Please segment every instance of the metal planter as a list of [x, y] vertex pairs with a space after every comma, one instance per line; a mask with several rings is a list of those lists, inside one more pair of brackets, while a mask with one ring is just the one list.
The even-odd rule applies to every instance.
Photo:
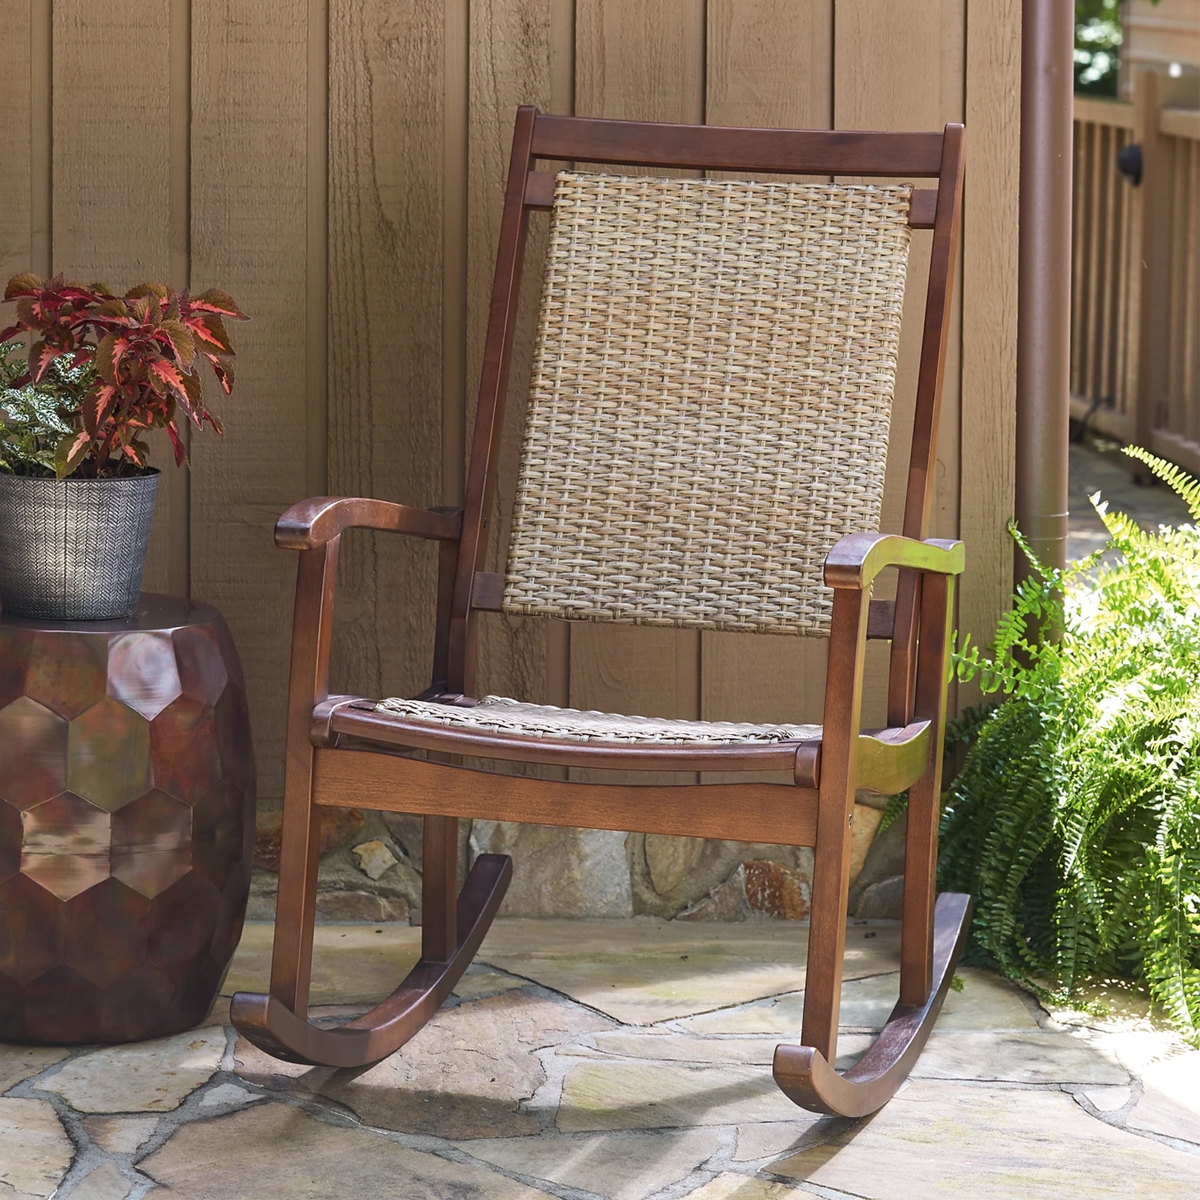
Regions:
[[159, 478], [158, 471], [146, 475], [114, 479], [52, 479], [0, 474], [0, 607], [9, 615], [66, 620], [99, 620], [128, 618], [137, 606]]

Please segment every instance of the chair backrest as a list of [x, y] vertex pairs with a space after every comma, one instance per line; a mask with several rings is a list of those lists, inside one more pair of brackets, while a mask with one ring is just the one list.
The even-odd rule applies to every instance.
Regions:
[[[924, 537], [932, 498], [932, 463], [961, 180], [961, 126], [934, 134], [883, 134], [729, 129], [551, 117], [521, 108], [515, 132], [448, 638], [450, 684], [470, 670], [472, 608], [593, 620], [819, 635], [828, 631], [830, 600], [820, 576], [825, 555], [843, 533], [879, 527], [910, 227], [934, 228], [904, 533]], [[503, 591], [479, 586], [487, 512], [491, 506], [527, 214], [548, 207], [553, 215], [511, 543]], [[537, 159], [814, 176], [938, 177], [937, 192], [900, 184], [824, 184], [532, 170]]]
[[818, 635], [828, 633], [832, 594], [822, 583], [823, 558], [843, 533], [879, 528], [907, 261], [911, 188], [664, 178], [563, 172], [558, 176], [503, 603], [506, 612], [655, 625]]

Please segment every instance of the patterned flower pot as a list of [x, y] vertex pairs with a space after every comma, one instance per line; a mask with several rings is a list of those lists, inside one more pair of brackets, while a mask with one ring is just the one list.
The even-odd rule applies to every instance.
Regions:
[[61, 620], [97, 620], [129, 618], [137, 605], [160, 473], [153, 471], [145, 475], [112, 479], [49, 479], [0, 473], [0, 607], [10, 615]]

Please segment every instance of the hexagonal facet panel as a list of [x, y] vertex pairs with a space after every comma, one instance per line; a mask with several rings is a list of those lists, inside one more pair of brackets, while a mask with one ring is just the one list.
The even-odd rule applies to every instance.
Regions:
[[92, 1042], [103, 1040], [99, 1017], [102, 989], [69, 967], [61, 964], [25, 985], [25, 1036], [31, 1040], [49, 1043]]
[[33, 633], [29, 630], [0, 627], [0, 710], [24, 693], [27, 668], [33, 644]]
[[4, 800], [0, 800], [0, 883], [17, 873], [20, 867], [24, 828], [20, 811]]
[[62, 903], [31, 878], [18, 873], [0, 885], [0, 973], [23, 983], [35, 978], [49, 970], [59, 961], [58, 934]]
[[147, 960], [172, 981], [187, 978], [195, 968], [197, 958], [207, 950], [217, 918], [221, 898], [217, 888], [194, 870], [154, 899], [151, 906], [151, 924]]
[[112, 816], [112, 875], [143, 896], [152, 899], [187, 873], [192, 864], [192, 808], [180, 800], [159, 791], [152, 791], [123, 807]]
[[212, 625], [197, 625], [174, 630], [172, 634], [183, 693], [211, 707], [216, 705], [227, 685], [229, 676], [216, 632]]
[[107, 691], [109, 695], [151, 720], [181, 694], [182, 688], [171, 634], [164, 631], [136, 631], [113, 638], [109, 647]]
[[105, 641], [90, 635], [43, 631], [35, 634], [26, 680], [25, 693], [69, 721], [97, 702], [105, 693], [106, 668]]
[[71, 792], [66, 792], [23, 812], [24, 839], [21, 857], [21, 871], [61, 900], [68, 900], [105, 879], [110, 871], [111, 815]]
[[149, 937], [151, 902], [116, 879], [109, 878], [73, 899], [64, 907], [62, 930], [62, 961], [102, 989], [108, 987], [145, 959]]
[[106, 696], [70, 723], [68, 781], [71, 790], [111, 812], [130, 802], [150, 789], [150, 729], [147, 719], [114, 698]]
[[39, 803], [59, 793], [67, 786], [66, 771], [68, 724], [64, 719], [30, 698], [21, 696], [0, 711], [0, 796], [22, 809]]
[[[171, 1006], [177, 989], [163, 974], [147, 963], [141, 963], [104, 990], [100, 1006], [100, 1027], [102, 1040], [116, 1042], [142, 1039], [173, 1031], [174, 1017]], [[158, 1029], [153, 1023], [147, 1024], [146, 1013], [147, 1009], [160, 1015]], [[202, 1011], [196, 1021], [204, 1019]]]
[[212, 789], [221, 778], [222, 766], [217, 738], [214, 712], [208, 705], [189, 696], [180, 696], [153, 720], [150, 727], [154, 787], [192, 803]]
[[222, 760], [222, 774], [250, 794], [255, 794], [256, 779], [252, 737], [245, 693], [232, 686], [226, 689], [216, 707], [217, 735]]
[[246, 840], [243, 836], [243, 819], [247, 803], [245, 796], [229, 780], [225, 780], [194, 805], [193, 822], [193, 863], [217, 888], [224, 888], [232, 871], [247, 855]]

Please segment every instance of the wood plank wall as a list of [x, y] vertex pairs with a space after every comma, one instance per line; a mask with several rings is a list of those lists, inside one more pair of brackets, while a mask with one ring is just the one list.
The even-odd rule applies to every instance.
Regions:
[[[228, 289], [254, 318], [234, 331], [240, 367], [234, 398], [218, 403], [227, 435], [194, 438], [192, 472], [169, 475], [157, 515], [146, 586], [217, 603], [231, 623], [247, 669], [264, 802], [281, 794], [282, 724], [294, 559], [272, 547], [273, 519], [308, 493], [371, 494], [416, 504], [453, 503], [460, 496], [513, 108], [522, 101], [565, 113], [728, 123], [907, 129], [966, 119], [969, 151], [964, 243], [938, 464], [937, 535], [966, 537], [970, 563], [960, 597], [959, 625], [986, 639], [1010, 592], [1012, 552], [1003, 527], [1012, 510], [1020, 7], [1001, 0], [665, 0], [141, 0], [2, 0], [5, 120], [0, 129], [0, 263], [6, 272], [58, 270], [123, 289], [145, 278]], [[822, 695], [823, 645], [743, 636], [577, 627], [494, 618], [484, 635], [484, 686], [537, 700], [690, 716], [816, 720]], [[392, 695], [425, 683], [434, 563], [428, 547], [358, 533], [347, 538], [335, 649], [336, 687]], [[533, 341], [528, 321], [520, 337], [519, 365], [526, 371]], [[905, 347], [902, 385], [914, 382], [913, 346]], [[889, 486], [891, 524], [902, 481], [894, 471]]]

